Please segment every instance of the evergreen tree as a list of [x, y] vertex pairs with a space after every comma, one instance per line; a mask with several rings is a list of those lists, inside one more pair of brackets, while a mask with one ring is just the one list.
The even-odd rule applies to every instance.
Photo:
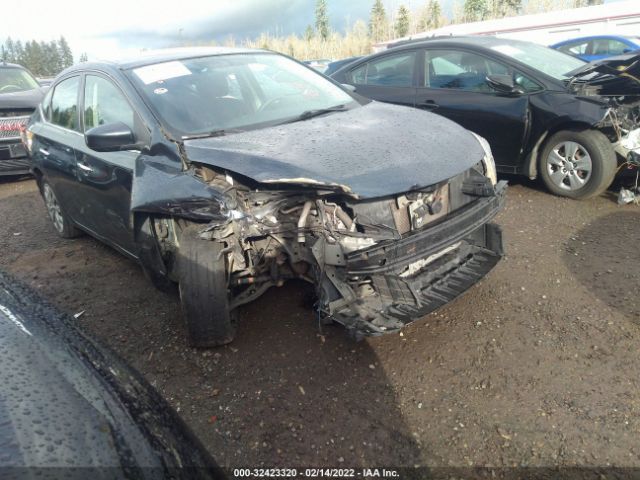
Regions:
[[316, 30], [318, 34], [322, 40], [327, 40], [329, 33], [329, 22], [327, 10], [327, 5], [326, 0], [316, 0], [315, 20], [315, 24]]
[[23, 44], [20, 40], [14, 41], [8, 37], [4, 44], [0, 46], [0, 58], [4, 59], [8, 62], [20, 64], [26, 67], [37, 76], [52, 76], [57, 75], [60, 71], [73, 64], [73, 56], [70, 48], [66, 41], [62, 38], [58, 41], [54, 40], [49, 42], [30, 40]]
[[16, 58], [15, 45], [13, 41], [9, 36], [6, 41], [4, 46], [6, 54], [6, 57], [5, 57], [7, 62], [14, 63], [16, 62]]
[[71, 50], [64, 36], [61, 36], [58, 42], [58, 48], [60, 55], [61, 61], [61, 65], [62, 69], [69, 67], [74, 63], [73, 55]]
[[514, 15], [518, 13], [522, 7], [522, 0], [492, 0], [491, 11], [491, 18], [503, 18], [509, 15]]
[[14, 45], [14, 52], [13, 61], [16, 63], [23, 64], [24, 66], [24, 56], [25, 54], [23, 45], [21, 41], [17, 40]]
[[88, 61], [88, 57], [86, 52], [84, 52], [80, 55], [79, 59], [79, 63], [84, 63]]
[[404, 37], [408, 34], [410, 26], [410, 14], [408, 9], [404, 5], [400, 5], [397, 16], [395, 27], [395, 33], [396, 37]]
[[369, 26], [369, 30], [373, 41], [378, 42], [385, 39], [387, 31], [387, 18], [385, 9], [382, 0], [375, 0], [371, 10]]
[[489, 6], [487, 0], [465, 0], [464, 5], [464, 17], [465, 21], [470, 22], [480, 21], [486, 19], [489, 15]]
[[313, 38], [315, 35], [315, 33], [312, 26], [310, 25], [308, 25], [306, 29], [304, 34], [304, 38], [306, 42], [310, 42]]
[[430, 0], [428, 4], [427, 10], [428, 20], [427, 19], [429, 29], [436, 29], [440, 27], [442, 22], [441, 20], [442, 16], [442, 10], [440, 4], [438, 0]]

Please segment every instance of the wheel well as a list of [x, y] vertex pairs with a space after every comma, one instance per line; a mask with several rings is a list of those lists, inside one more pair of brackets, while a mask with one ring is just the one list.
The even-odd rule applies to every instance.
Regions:
[[578, 131], [591, 129], [595, 126], [586, 123], [578, 122], [567, 122], [556, 125], [549, 129], [539, 136], [535, 143], [524, 164], [523, 173], [531, 179], [537, 178], [538, 174], [539, 155], [549, 137], [561, 131], [569, 130]]

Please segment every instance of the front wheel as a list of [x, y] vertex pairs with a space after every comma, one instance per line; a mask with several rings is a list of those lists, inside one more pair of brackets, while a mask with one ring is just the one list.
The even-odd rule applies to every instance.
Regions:
[[56, 231], [60, 237], [68, 239], [79, 236], [81, 233], [71, 222], [65, 215], [61, 206], [53, 190], [47, 181], [42, 181], [42, 195], [50, 218]]
[[179, 290], [183, 313], [187, 324], [189, 342], [191, 346], [203, 348], [219, 346], [230, 343], [234, 339], [237, 327], [237, 312], [229, 309], [230, 294], [227, 283], [226, 255], [222, 254], [223, 245], [216, 241], [209, 241], [198, 238], [198, 227], [188, 227], [181, 235], [178, 255], [179, 281]]
[[615, 153], [609, 140], [603, 133], [595, 130], [573, 131], [568, 130], [559, 132], [550, 137], [546, 143], [540, 158], [540, 175], [548, 190], [557, 195], [577, 199], [584, 199], [598, 195], [604, 192], [613, 181], [617, 165]]

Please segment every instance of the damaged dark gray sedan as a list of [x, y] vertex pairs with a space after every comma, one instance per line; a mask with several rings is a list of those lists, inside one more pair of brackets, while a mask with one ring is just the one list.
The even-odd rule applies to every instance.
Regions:
[[237, 308], [290, 279], [302, 279], [316, 285], [318, 318], [338, 322], [356, 337], [394, 332], [458, 296], [492, 269], [503, 255], [501, 229], [490, 222], [503, 205], [506, 184], [496, 182], [495, 166], [487, 142], [452, 122], [431, 113], [365, 100], [309, 68], [285, 56], [266, 51], [227, 49], [194, 49], [152, 54], [133, 61], [78, 65], [60, 75], [26, 130], [26, 143], [46, 206], [57, 232], [67, 239], [85, 231], [138, 261], [152, 281], [161, 288], [178, 283], [191, 345], [205, 347], [230, 343], [237, 329]]

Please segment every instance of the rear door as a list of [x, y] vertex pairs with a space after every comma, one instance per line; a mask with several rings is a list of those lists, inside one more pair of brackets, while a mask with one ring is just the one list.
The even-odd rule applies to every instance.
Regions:
[[450, 119], [483, 137], [489, 141], [498, 167], [503, 171], [513, 171], [519, 163], [527, 137], [529, 121], [528, 94], [507, 95], [498, 93], [487, 84], [486, 79], [488, 75], [514, 75], [514, 79], [524, 89], [538, 89], [542, 88], [522, 75], [518, 75], [509, 67], [477, 53], [458, 49], [427, 49], [423, 52], [424, 62], [420, 78], [421, 86], [417, 89], [416, 107], [434, 112]]
[[630, 52], [634, 50], [633, 46], [616, 38], [599, 38], [592, 40], [593, 45], [591, 55], [589, 61], [597, 60]]
[[[76, 150], [78, 181], [82, 198], [86, 208], [85, 227], [97, 236], [130, 256], [136, 256], [130, 207], [133, 171], [139, 152], [133, 151], [99, 152], [92, 150], [83, 142]], [[84, 133], [96, 126], [119, 122], [126, 124], [133, 132], [140, 131], [141, 122], [122, 90], [108, 77], [97, 73], [87, 73], [84, 77], [82, 93], [82, 124]]]
[[33, 154], [34, 160], [42, 169], [46, 179], [52, 187], [66, 215], [70, 216], [73, 220], [81, 224], [84, 210], [84, 206], [79, 196], [76, 173], [76, 159], [75, 154], [76, 148], [84, 144], [84, 140], [80, 127], [78, 107], [78, 98], [81, 79], [80, 74], [64, 79], [56, 84], [52, 93], [45, 101], [44, 108], [45, 121], [38, 123], [33, 130], [35, 135]]
[[393, 52], [370, 60], [355, 67], [346, 74], [345, 82], [356, 87], [356, 92], [362, 96], [383, 102], [407, 106], [414, 106], [416, 92], [417, 72], [416, 64], [417, 60], [417, 50], [404, 50], [397, 52]]

